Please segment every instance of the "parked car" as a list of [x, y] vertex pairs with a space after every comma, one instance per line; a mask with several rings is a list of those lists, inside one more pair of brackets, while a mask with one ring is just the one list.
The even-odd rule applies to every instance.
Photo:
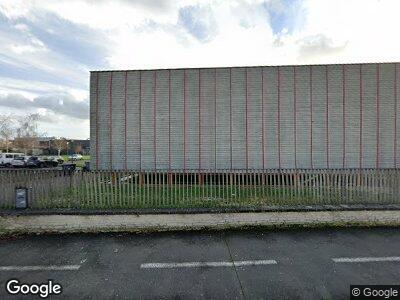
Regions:
[[27, 160], [30, 158], [23, 156], [17, 156], [19, 157], [15, 157], [11, 162], [11, 166], [15, 168], [19, 168], [26, 167]]
[[78, 160], [82, 160], [83, 158], [83, 156], [79, 154], [73, 154], [69, 156], [69, 159], [73, 161]]
[[22, 153], [0, 153], [0, 166], [9, 167], [11, 166], [11, 162], [17, 157], [24, 156], [24, 154]]
[[35, 167], [42, 168], [46, 167], [48, 168], [53, 167], [57, 167], [59, 164], [59, 162], [55, 160], [51, 159], [46, 158], [48, 157], [41, 157], [31, 156], [27, 162], [27, 167]]
[[63, 164], [64, 163], [64, 159], [60, 156], [49, 156], [48, 155], [47, 160], [56, 161], [60, 164]]
[[31, 168], [42, 168], [46, 166], [45, 162], [38, 157], [34, 156], [30, 156], [32, 157], [29, 157], [26, 163], [26, 167]]
[[64, 161], [61, 157], [57, 156], [47, 156], [49, 157], [44, 157], [40, 160], [43, 160], [45, 163], [47, 167], [56, 167], [60, 164], [64, 163]]

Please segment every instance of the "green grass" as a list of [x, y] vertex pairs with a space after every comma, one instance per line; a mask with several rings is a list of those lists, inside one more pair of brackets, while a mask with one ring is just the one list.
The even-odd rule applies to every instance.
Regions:
[[102, 185], [102, 187], [86, 186], [83, 182], [79, 187], [52, 193], [47, 197], [36, 202], [37, 208], [50, 208], [103, 209], [172, 208], [184, 209], [185, 208], [217, 208], [250, 207], [256, 208], [261, 207], [279, 205], [302, 205], [325, 204], [338, 204], [342, 201], [339, 194], [336, 195], [330, 191], [322, 191], [317, 198], [312, 188], [306, 188], [296, 193], [291, 187], [282, 187], [274, 188], [267, 186], [252, 187], [224, 186], [195, 185], [184, 187], [166, 185], [162, 186], [151, 185], [147, 186], [139, 186], [131, 183], [116, 185]]
[[90, 155], [84, 155], [82, 159], [80, 160], [74, 161], [70, 161], [69, 159], [69, 155], [63, 155], [61, 156], [64, 161], [64, 163], [75, 163], [77, 167], [83, 167], [85, 164], [85, 162], [90, 161]]

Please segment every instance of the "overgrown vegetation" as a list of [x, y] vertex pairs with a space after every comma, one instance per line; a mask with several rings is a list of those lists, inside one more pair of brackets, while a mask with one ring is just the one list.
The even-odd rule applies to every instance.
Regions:
[[[154, 185], [140, 186], [132, 184], [112, 185], [91, 191], [83, 184], [75, 188], [68, 188], [60, 192], [54, 192], [47, 197], [38, 200], [35, 205], [36, 208], [44, 208], [109, 209], [172, 208], [176, 209], [193, 208], [216, 208], [249, 207], [255, 208], [259, 207], [279, 205], [304, 205], [321, 204], [321, 195], [325, 195], [323, 191], [317, 196], [311, 188], [305, 188], [301, 190], [295, 190], [289, 187], [254, 187], [195, 185], [189, 185], [185, 187], [164, 185], [160, 186]], [[326, 196], [324, 200], [324, 204], [336, 204], [340, 203], [340, 193], [334, 194], [326, 189]]]
[[71, 161], [68, 155], [62, 155], [61, 157], [64, 161], [65, 162], [72, 162], [77, 165], [76, 166], [81, 168], [82, 167], [85, 165], [85, 162], [89, 162], [90, 160], [90, 155], [83, 155], [81, 160]]
[[227, 208], [248, 207], [254, 209], [270, 206], [327, 205], [368, 204], [399, 204], [398, 183], [400, 178], [395, 170], [364, 171], [360, 173], [350, 170], [331, 171], [327, 174], [325, 170], [312, 173], [308, 171], [285, 172], [235, 173], [195, 173], [162, 171], [158, 172], [122, 171], [100, 171], [68, 173], [62, 170], [4, 170], [0, 175], [0, 204], [2, 208], [14, 208], [15, 187], [27, 187], [30, 207], [34, 209], [106, 209], [146, 209], [169, 208], [175, 209], [198, 208]]

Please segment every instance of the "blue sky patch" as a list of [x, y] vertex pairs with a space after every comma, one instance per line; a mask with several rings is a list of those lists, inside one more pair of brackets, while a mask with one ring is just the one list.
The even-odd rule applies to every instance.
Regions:
[[195, 6], [188, 6], [182, 7], [179, 11], [178, 24], [184, 27], [189, 33], [200, 41], [203, 42], [209, 41], [216, 33], [217, 25], [211, 9], [208, 7], [202, 7], [197, 5]]
[[107, 43], [107, 38], [99, 33], [100, 32], [91, 29], [85, 25], [77, 24], [71, 22], [60, 18], [54, 14], [48, 13], [38, 19], [38, 22], [25, 21], [34, 35], [38, 38], [50, 49], [55, 52], [67, 57], [76, 62], [83, 64], [92, 68], [97, 68], [103, 66], [105, 62], [104, 59], [107, 54], [107, 50], [103, 45]]
[[296, 27], [300, 25], [299, 22], [304, 14], [301, 8], [301, 0], [272, 0], [274, 1], [264, 2], [263, 6], [267, 12], [269, 19], [270, 25], [272, 29], [274, 34], [281, 34], [283, 30], [287, 30], [287, 33], [291, 33]]

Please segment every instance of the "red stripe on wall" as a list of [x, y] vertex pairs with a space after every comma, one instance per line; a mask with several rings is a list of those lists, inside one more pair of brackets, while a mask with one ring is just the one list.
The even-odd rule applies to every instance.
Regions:
[[113, 169], [112, 152], [112, 88], [113, 76], [113, 72], [110, 72], [109, 89], [109, 144], [110, 142], [109, 149], [110, 153], [109, 154], [110, 168]]
[[360, 64], [359, 68], [359, 72], [360, 90], [360, 129], [359, 136], [360, 134], [359, 143], [359, 167], [360, 169], [362, 168], [362, 164], [363, 146], [362, 134], [363, 126], [363, 97], [362, 70], [362, 65]]
[[262, 139], [262, 161], [263, 171], [265, 168], [265, 144], [264, 135], [265, 137], [264, 128], [264, 70], [265, 69], [261, 68], [261, 115]]
[[294, 126], [293, 128], [294, 132], [294, 153], [295, 167], [297, 170], [297, 96], [296, 85], [297, 87], [296, 80], [296, 68], [294, 65], [293, 70], [293, 94], [294, 112], [293, 116], [294, 120], [293, 119]]
[[325, 66], [325, 76], [326, 94], [326, 160], [327, 168], [331, 167], [330, 166], [329, 159], [329, 90], [328, 71], [328, 66]]
[[168, 159], [169, 171], [171, 171], [171, 70], [168, 70]]
[[141, 134], [142, 116], [142, 109], [141, 105], [142, 99], [142, 73], [143, 72], [139, 71], [139, 166], [141, 171], [142, 169], [142, 157], [141, 153], [142, 143]]
[[342, 160], [342, 168], [346, 167], [345, 166], [345, 158], [346, 146], [345, 142], [346, 138], [345, 125], [345, 84], [346, 77], [345, 79], [345, 65], [342, 65], [342, 113], [343, 111], [342, 120], [342, 134], [343, 138], [342, 143], [343, 143]]
[[183, 85], [184, 89], [183, 93], [184, 109], [183, 128], [184, 134], [183, 139], [184, 137], [183, 150], [184, 154], [183, 152], [184, 159], [183, 163], [184, 167], [184, 170], [186, 170], [186, 70], [184, 70], [184, 76], [183, 81], [184, 81]]
[[157, 168], [157, 153], [156, 155], [157, 150], [156, 145], [157, 138], [156, 131], [157, 133], [156, 126], [157, 126], [156, 119], [157, 111], [156, 113], [157, 107], [157, 100], [156, 96], [157, 84], [157, 71], [154, 71], [153, 77], [154, 75], [153, 83], [154, 81], [153, 88], [153, 147], [154, 167], [155, 171]]
[[310, 78], [309, 79], [310, 83], [309, 87], [310, 89], [309, 94], [310, 92], [310, 164], [312, 169], [313, 167], [313, 95], [312, 91], [313, 87], [312, 83], [312, 66], [310, 66], [309, 74]]
[[377, 116], [376, 123], [377, 121], [376, 132], [376, 168], [379, 168], [379, 152], [380, 128], [380, 85], [379, 87], [380, 81], [380, 66], [378, 63], [376, 66], [376, 99], [377, 111], [376, 109]]
[[98, 99], [99, 83], [99, 73], [96, 73], [96, 169], [100, 168], [99, 167], [99, 147], [98, 149], [99, 141], [98, 143], [99, 137], [99, 124], [98, 120], [99, 116], [99, 108], [98, 110], [99, 103]]
[[394, 167], [397, 168], [397, 100], [398, 102], [397, 95], [397, 64], [395, 64], [395, 70], [394, 89], [394, 112], [395, 112], [394, 119], [395, 117], [394, 124], [394, 149], [393, 147], [394, 155]]
[[246, 67], [245, 70], [245, 148], [246, 154], [245, 152], [246, 158], [245, 156], [246, 164], [246, 170], [248, 170], [248, 71]]
[[217, 90], [216, 88], [217, 84], [216, 69], [214, 69], [214, 168], [216, 171], [217, 167]]
[[126, 70], [125, 74], [124, 87], [124, 158], [125, 156], [124, 163], [124, 169], [127, 170], [127, 77], [128, 73]]
[[277, 113], [278, 129], [278, 162], [279, 170], [281, 167], [281, 150], [280, 131], [280, 67], [277, 67], [277, 77], [278, 101], [277, 105], [278, 105]]
[[230, 161], [231, 171], [233, 168], [233, 158], [232, 141], [232, 70], [230, 67], [229, 71], [230, 71], [229, 75], [230, 77], [229, 90], [230, 108]]
[[199, 69], [198, 72], [198, 111], [199, 125], [198, 123], [199, 129], [199, 138], [198, 151], [199, 169], [200, 171], [201, 169], [201, 129], [201, 69]]

